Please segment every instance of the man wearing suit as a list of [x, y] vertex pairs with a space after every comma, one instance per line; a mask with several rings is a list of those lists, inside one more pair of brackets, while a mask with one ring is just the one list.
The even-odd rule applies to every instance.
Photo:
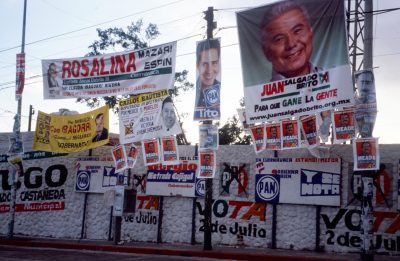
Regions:
[[108, 139], [108, 132], [107, 128], [104, 127], [104, 115], [105, 114], [101, 113], [97, 115], [95, 119], [96, 125], [96, 136], [93, 137], [92, 142], [97, 142], [103, 140]]

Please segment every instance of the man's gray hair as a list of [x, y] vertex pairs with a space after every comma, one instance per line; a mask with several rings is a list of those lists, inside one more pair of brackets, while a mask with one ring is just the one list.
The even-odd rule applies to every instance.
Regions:
[[266, 27], [279, 16], [292, 10], [299, 10], [304, 16], [309, 24], [310, 24], [310, 18], [307, 9], [301, 4], [296, 0], [288, 0], [286, 1], [278, 2], [269, 6], [268, 10], [265, 13], [262, 19], [260, 24], [260, 28], [262, 36], [263, 41], [265, 37], [264, 28]]

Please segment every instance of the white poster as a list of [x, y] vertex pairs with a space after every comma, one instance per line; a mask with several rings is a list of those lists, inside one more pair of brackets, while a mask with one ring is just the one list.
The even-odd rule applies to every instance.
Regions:
[[176, 115], [173, 102], [166, 89], [156, 92], [143, 94], [132, 96], [119, 102], [119, 117], [120, 139], [120, 143], [125, 144], [150, 139], [180, 134], [182, 131]]
[[195, 197], [195, 189], [196, 173], [198, 166], [197, 161], [193, 160], [182, 160], [180, 164], [174, 165], [168, 165], [168, 166], [160, 164], [149, 166], [148, 169], [146, 187], [146, 195], [171, 196]]
[[[75, 192], [99, 193], [104, 193], [108, 190], [113, 189], [117, 182], [118, 177], [115, 170], [113, 157], [111, 156], [93, 156], [78, 158], [75, 165], [76, 175]], [[128, 185], [128, 178], [123, 178], [124, 185]], [[124, 172], [119, 175], [128, 175], [128, 172]]]
[[129, 94], [136, 94], [173, 88], [175, 74], [176, 54], [176, 42], [172, 42], [156, 46], [137, 50], [106, 54], [97, 56], [46, 60], [42, 60], [42, 67], [44, 88], [43, 91], [44, 99], [79, 98], [88, 98], [106, 96], [111, 96]]
[[341, 162], [339, 158], [256, 158], [256, 169], [255, 202], [281, 203], [313, 205], [332, 206], [340, 206], [341, 176]]

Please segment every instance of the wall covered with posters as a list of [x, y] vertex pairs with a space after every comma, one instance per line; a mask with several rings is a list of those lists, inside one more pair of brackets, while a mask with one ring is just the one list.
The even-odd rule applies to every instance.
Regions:
[[[302, 174], [306, 168], [307, 187], [312, 182], [313, 193], [320, 193], [323, 198], [325, 191], [318, 188], [328, 185], [332, 187], [337, 185], [336, 176], [340, 175], [340, 198], [337, 204], [324, 205], [322, 200], [310, 202], [321, 205], [310, 205], [309, 200], [276, 204], [255, 200], [257, 192], [265, 196], [276, 194], [277, 188], [273, 182], [256, 183], [256, 175], [279, 173], [286, 178], [298, 172], [295, 167], [271, 167], [264, 161], [265, 169], [272, 168], [271, 173], [263, 173], [256, 159], [274, 158], [274, 151], [264, 151], [256, 155], [252, 146], [220, 146], [216, 154], [216, 163], [217, 169], [213, 182], [212, 229], [212, 241], [214, 245], [221, 244], [235, 246], [245, 246], [262, 248], [275, 246], [278, 248], [300, 250], [315, 250], [317, 247], [329, 252], [357, 252], [360, 246], [360, 211], [358, 197], [360, 178], [353, 171], [353, 153], [351, 145], [329, 145], [329, 158], [340, 158], [340, 171], [336, 174], [336, 168], [327, 170], [331, 175], [318, 174], [325, 169], [321, 166], [314, 170], [307, 164], [298, 165]], [[109, 239], [112, 232], [110, 221], [113, 200], [111, 195], [106, 188], [101, 188], [95, 193], [81, 190], [77, 185], [77, 178], [78, 162], [89, 155], [89, 151], [67, 154], [56, 154], [32, 151], [33, 133], [23, 133], [25, 154], [23, 163], [24, 173], [19, 179], [17, 194], [17, 208], [14, 232], [18, 235], [63, 238]], [[140, 153], [136, 165], [124, 178], [124, 182], [128, 179], [129, 186], [137, 188], [136, 213], [122, 217], [121, 236], [123, 240], [130, 241], [184, 243], [194, 243], [199, 244], [203, 243], [204, 193], [204, 180], [198, 179], [183, 182], [169, 181], [165, 187], [186, 186], [185, 195], [171, 197], [145, 194], [147, 169]], [[381, 162], [387, 167], [378, 173], [374, 193], [375, 210], [374, 241], [378, 252], [389, 252], [400, 255], [400, 217], [398, 206], [400, 145], [380, 145]], [[0, 235], [6, 235], [8, 230], [8, 210], [10, 195], [10, 168], [4, 156], [0, 156]], [[194, 146], [179, 146], [179, 154], [182, 165], [168, 170], [172, 176], [180, 171], [192, 171], [198, 168]], [[279, 159], [304, 159], [313, 158], [306, 149], [278, 151]], [[112, 146], [102, 146], [91, 151], [92, 157], [100, 157], [111, 156]], [[8, 134], [0, 134], [0, 154], [4, 155], [8, 148]], [[273, 234], [274, 220], [276, 221], [276, 235]], [[110, 182], [102, 182], [104, 186], [112, 187]], [[104, 172], [100, 179], [110, 178]], [[326, 196], [333, 197], [329, 189]], [[309, 171], [317, 171], [315, 175]]]

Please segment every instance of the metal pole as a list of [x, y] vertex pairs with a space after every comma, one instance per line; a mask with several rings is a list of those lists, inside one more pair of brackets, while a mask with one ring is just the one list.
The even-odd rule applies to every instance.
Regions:
[[[362, 240], [361, 253], [361, 260], [374, 260], [373, 239], [373, 221], [374, 223], [373, 214], [373, 205], [372, 207], [373, 189], [372, 190], [374, 171], [364, 171], [362, 177], [362, 188], [363, 192], [361, 206], [361, 236]], [[364, 24], [364, 53], [363, 62], [364, 60], [363, 69], [366, 70], [372, 70], [373, 66], [373, 8], [373, 4], [372, 0], [364, 0], [365, 19]], [[371, 132], [372, 135], [372, 129]]]
[[[16, 200], [16, 192], [17, 188], [16, 185], [17, 181], [16, 174], [17, 176], [17, 171], [15, 167], [13, 167], [12, 179], [11, 196], [10, 216], [8, 236], [10, 238], [12, 238], [14, 234], [15, 212]], [[14, 118], [14, 122], [13, 135], [15, 139], [15, 143], [18, 144], [22, 143], [20, 136], [20, 122], [21, 118], [22, 98], [22, 93], [18, 97], [18, 102], [17, 113]], [[25, 42], [26, 15], [27, 1], [28, 0], [24, 0], [23, 24], [22, 35], [21, 53], [24, 54]]]
[[29, 112], [28, 128], [29, 133], [31, 130], [31, 126], [32, 116], [34, 113], [33, 107], [34, 106], [30, 105]]
[[[203, 250], [212, 250], [212, 233], [211, 229], [212, 219], [212, 204], [213, 182], [212, 178], [207, 178], [205, 181], [205, 197], [204, 220], [204, 243]], [[208, 9], [205, 13], [205, 18], [207, 22], [207, 39], [212, 39], [213, 37], [214, 22], [213, 7], [208, 7]], [[205, 124], [210, 124], [213, 122], [210, 120], [208, 121], [204, 121]]]

